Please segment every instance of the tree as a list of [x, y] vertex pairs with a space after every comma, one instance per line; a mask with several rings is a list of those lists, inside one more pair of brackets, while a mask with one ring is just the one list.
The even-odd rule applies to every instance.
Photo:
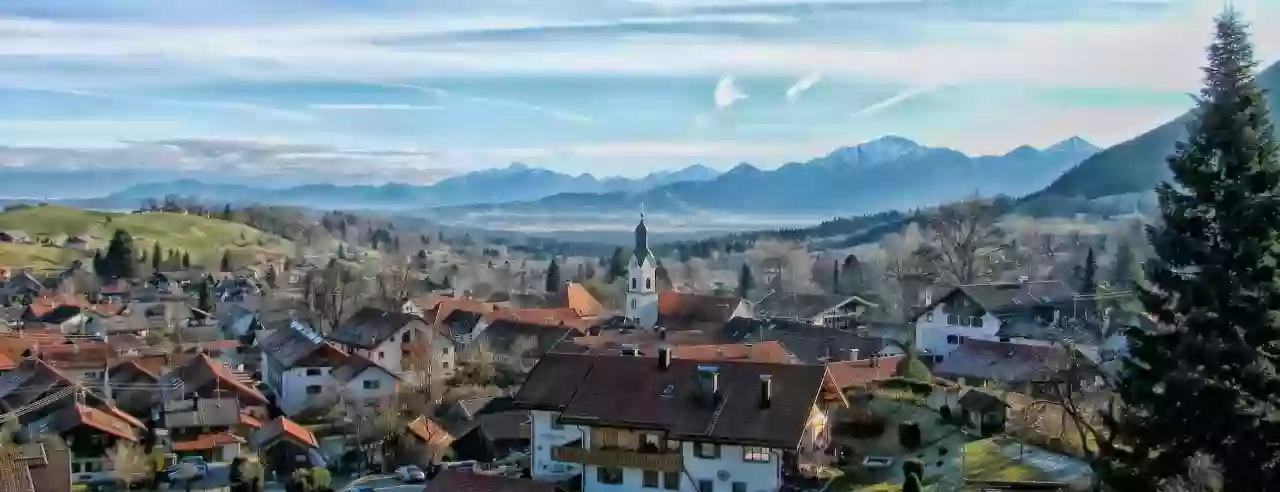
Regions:
[[228, 272], [232, 271], [232, 267], [231, 256], [230, 250], [225, 250], [221, 260], [220, 265], [220, 272]]
[[114, 447], [107, 450], [107, 458], [113, 468], [113, 476], [124, 483], [126, 491], [130, 489], [131, 485], [146, 478], [150, 469], [146, 454], [138, 444], [124, 440], [118, 440]]
[[181, 257], [181, 264], [183, 269], [189, 269], [191, 265], [190, 261], [190, 257], [188, 252], [184, 251]]
[[933, 233], [933, 240], [940, 256], [942, 269], [949, 281], [957, 285], [972, 284], [982, 277], [987, 276], [982, 269], [984, 258], [980, 254], [981, 249], [992, 245], [999, 235], [999, 231], [995, 226], [997, 215], [993, 202], [974, 198], [941, 207], [929, 217], [929, 227]]
[[1096, 281], [1097, 265], [1093, 248], [1089, 248], [1083, 268], [1083, 272], [1081, 281], [1080, 294], [1089, 295], [1096, 292]]
[[103, 258], [103, 270], [98, 273], [107, 279], [136, 278], [136, 267], [133, 240], [128, 232], [118, 229], [117, 228], [108, 244], [107, 252]]
[[739, 297], [746, 297], [754, 287], [754, 280], [751, 269], [748, 264], [744, 262], [740, 270], [739, 275], [737, 293]]
[[212, 292], [213, 288], [212, 281], [209, 277], [203, 277], [198, 285], [197, 310], [191, 314], [196, 321], [204, 321], [208, 314], [206, 313], [212, 313], [213, 309]]
[[895, 369], [895, 376], [910, 380], [928, 383], [932, 383], [933, 379], [932, 375], [927, 366], [921, 361], [915, 348], [910, 342], [903, 347], [904, 355], [899, 361]]
[[611, 259], [608, 274], [608, 281], [611, 282], [618, 278], [625, 278], [628, 273], [628, 260], [625, 250], [621, 247], [616, 247]]
[[159, 240], [153, 243], [151, 262], [152, 272], [160, 272], [163, 261], [162, 250]]
[[399, 311], [415, 292], [416, 282], [408, 266], [399, 264], [388, 264], [375, 276], [377, 292], [376, 302], [380, 308], [390, 311]]
[[1280, 358], [1280, 287], [1280, 249], [1275, 246], [1280, 230], [1280, 153], [1262, 94], [1254, 78], [1255, 62], [1245, 24], [1234, 11], [1227, 11], [1216, 19], [1216, 38], [1209, 48], [1204, 84], [1186, 142], [1179, 143], [1168, 162], [1176, 184], [1163, 183], [1156, 188], [1163, 224], [1147, 230], [1155, 254], [1147, 263], [1146, 285], [1136, 286], [1145, 311], [1153, 315], [1162, 329], [1150, 332], [1134, 329], [1128, 333], [1130, 357], [1125, 358], [1117, 390], [1121, 404], [1111, 412], [1109, 425], [1119, 432], [1122, 445], [1103, 449], [1102, 475], [1116, 490], [1154, 490], [1160, 481], [1182, 474], [1188, 459], [1202, 452], [1222, 466], [1223, 490], [1265, 490], [1280, 482], [1280, 447], [1280, 380], [1276, 376]]
[[1198, 453], [1188, 460], [1186, 474], [1171, 479], [1167, 479], [1160, 484], [1159, 492], [1219, 492], [1223, 490], [1223, 478], [1220, 466], [1215, 463], [1213, 458], [1203, 453]]
[[1114, 261], [1109, 278], [1111, 289], [1121, 291], [1130, 289], [1138, 278], [1137, 272], [1138, 268], [1133, 245], [1126, 239], [1121, 241], [1117, 247]]
[[315, 316], [312, 325], [323, 331], [331, 330], [344, 320], [346, 315], [357, 307], [364, 290], [359, 278], [340, 262], [332, 258], [324, 269], [313, 269], [308, 272], [304, 287], [311, 312]]
[[221, 218], [225, 221], [229, 222], [233, 220], [233, 213], [230, 204], [226, 204], [224, 207]]
[[475, 383], [481, 385], [486, 385], [491, 382], [496, 373], [495, 360], [494, 355], [487, 341], [482, 339], [471, 346], [466, 352], [465, 361], [469, 374]]
[[833, 268], [832, 275], [832, 292], [839, 295], [841, 291], [840, 284], [841, 279], [840, 264], [838, 260], [833, 260], [832, 263]]
[[340, 243], [338, 246], [337, 254], [337, 258], [340, 259], [345, 259], [345, 254], [344, 245]]
[[545, 290], [548, 292], [558, 292], [562, 283], [560, 275], [560, 269], [556, 260], [553, 258], [548, 267], [546, 275], [546, 281]]

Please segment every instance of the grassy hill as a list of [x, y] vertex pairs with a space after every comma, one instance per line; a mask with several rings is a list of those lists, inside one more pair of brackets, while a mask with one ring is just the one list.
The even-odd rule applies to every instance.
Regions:
[[[16, 208], [0, 212], [0, 231], [21, 231], [40, 244], [0, 244], [0, 266], [43, 268], [53, 268], [65, 265], [76, 259], [91, 258], [95, 249], [104, 249], [116, 229], [124, 230], [134, 238], [136, 250], [149, 252], [157, 240], [164, 250], [177, 249], [188, 253], [193, 264], [216, 267], [225, 251], [231, 251], [234, 262], [239, 265], [251, 265], [280, 258], [293, 252], [293, 244], [282, 238], [245, 225], [201, 216], [161, 212], [133, 214], [109, 213], [49, 205]], [[66, 238], [76, 235], [89, 243], [84, 250], [63, 247]]]

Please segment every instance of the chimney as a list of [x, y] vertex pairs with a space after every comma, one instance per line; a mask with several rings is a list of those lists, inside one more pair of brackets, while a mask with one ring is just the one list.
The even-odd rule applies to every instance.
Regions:
[[708, 400], [709, 403], [714, 404], [719, 396], [719, 370], [717, 366], [702, 365], [697, 367], [697, 374], [701, 395]]
[[872, 354], [871, 358], [870, 359], [870, 365], [874, 368], [879, 366], [879, 358], [878, 354]]
[[658, 348], [658, 365], [659, 369], [665, 371], [669, 369], [671, 364], [672, 352], [671, 348], [666, 346]]
[[849, 360], [852, 361], [858, 361], [859, 359], [860, 350], [858, 349], [849, 349]]
[[760, 375], [760, 399], [759, 403], [761, 409], [766, 409], [770, 407], [772, 394], [772, 380], [771, 375], [764, 374], [766, 375]]
[[657, 328], [659, 335], [659, 339], [665, 341], [667, 338], [667, 332], [665, 328], [663, 327], [659, 327]]
[[719, 359], [723, 359], [725, 351], [723, 347], [718, 347], [716, 350], [716, 358]]

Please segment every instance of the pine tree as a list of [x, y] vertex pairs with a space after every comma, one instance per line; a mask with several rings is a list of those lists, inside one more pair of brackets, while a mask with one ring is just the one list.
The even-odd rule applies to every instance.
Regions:
[[560, 270], [556, 260], [553, 258], [547, 269], [545, 290], [549, 292], [558, 292], [561, 284]]
[[134, 247], [132, 238], [127, 232], [117, 229], [108, 244], [107, 252], [103, 258], [103, 267], [102, 276], [109, 279], [134, 278], [136, 270]]
[[340, 259], [345, 259], [345, 254], [344, 245], [340, 243], [338, 246], [337, 254], [337, 258]]
[[229, 250], [225, 250], [221, 260], [220, 267], [220, 272], [229, 272], [232, 270], [231, 265], [231, 258]]
[[1280, 282], [1280, 250], [1276, 245], [1280, 229], [1280, 163], [1273, 130], [1261, 92], [1254, 80], [1254, 60], [1245, 26], [1236, 13], [1228, 11], [1219, 17], [1197, 115], [1185, 143], [1180, 143], [1169, 162], [1176, 184], [1164, 183], [1157, 188], [1163, 224], [1147, 231], [1156, 256], [1147, 263], [1147, 286], [1138, 286], [1140, 302], [1166, 329], [1150, 333], [1135, 329], [1129, 332], [1130, 358], [1126, 358], [1117, 391], [1124, 405], [1115, 411], [1118, 446], [1103, 445], [1102, 475], [1115, 490], [1154, 490], [1157, 481], [1178, 475], [1189, 458], [1201, 452], [1222, 464], [1225, 490], [1265, 490], [1280, 482], [1280, 379], [1276, 377], [1280, 356]]
[[190, 258], [189, 253], [184, 251], [181, 258], [181, 264], [184, 269], [190, 268]]
[[1136, 273], [1137, 271], [1137, 261], [1133, 247], [1127, 240], [1124, 240], [1118, 245], [1109, 280], [1112, 289], [1122, 291], [1132, 289], [1134, 281], [1138, 280]]
[[222, 213], [222, 219], [229, 222], [232, 221], [233, 213], [230, 204], [226, 204]]
[[749, 265], [744, 262], [740, 271], [738, 283], [737, 293], [739, 297], [745, 298], [754, 287], [754, 279]]
[[160, 271], [163, 259], [161, 246], [159, 241], [155, 241], [153, 245], [151, 263], [152, 271], [156, 272]]
[[833, 260], [832, 262], [833, 266], [832, 291], [837, 294], [840, 294], [841, 290], [840, 281], [840, 264], [838, 260]]
[[616, 247], [610, 261], [609, 280], [611, 282], [618, 278], [625, 278], [627, 275], [627, 270], [628, 262], [625, 250], [621, 247]]
[[1096, 281], [1097, 265], [1093, 248], [1089, 248], [1087, 254], [1082, 275], [1080, 293], [1085, 295], [1089, 295], [1096, 292]]
[[94, 256], [92, 260], [92, 266], [95, 273], [99, 278], [105, 278], [103, 256], [101, 249], [96, 250]]
[[191, 314], [198, 321], [203, 321], [206, 317], [206, 313], [212, 312], [212, 283], [210, 279], [206, 277], [201, 279], [198, 289], [197, 311]]

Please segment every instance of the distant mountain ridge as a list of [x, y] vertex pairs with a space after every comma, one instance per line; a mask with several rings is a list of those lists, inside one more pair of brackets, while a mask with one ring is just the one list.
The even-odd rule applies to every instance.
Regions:
[[951, 149], [925, 146], [900, 136], [887, 136], [856, 146], [838, 148], [826, 155], [804, 162], [790, 162], [774, 170], [766, 170], [744, 163], [710, 180], [676, 182], [641, 192], [616, 191], [603, 193], [573, 192], [554, 195], [536, 200], [436, 208], [436, 214], [484, 214], [630, 212], [642, 205], [653, 212], [684, 213], [711, 211], [782, 214], [850, 214], [922, 207], [961, 199], [974, 194], [1020, 196], [1040, 189], [1100, 149], [1075, 136], [1041, 150], [1025, 145], [1003, 155], [971, 157]]
[[420, 186], [398, 183], [374, 186], [367, 185], [345, 186], [330, 184], [305, 185], [274, 189], [235, 184], [212, 184], [193, 179], [183, 179], [135, 185], [97, 200], [104, 203], [132, 203], [174, 195], [215, 203], [264, 203], [321, 208], [354, 208], [405, 209], [444, 206], [456, 206], [481, 203], [535, 200], [565, 192], [616, 192], [639, 193], [654, 188], [680, 182], [714, 179], [719, 173], [703, 165], [693, 165], [679, 170], [656, 172], [637, 179], [618, 177], [600, 179], [590, 174], [571, 175], [515, 163], [503, 168], [481, 170], [447, 178], [431, 185]]
[[[1185, 140], [1188, 133], [1188, 126], [1193, 120], [1195, 112], [1189, 112], [1169, 122], [1132, 139], [1109, 148], [1082, 162], [1068, 171], [1030, 199], [1045, 199], [1053, 197], [1072, 197], [1092, 199], [1134, 193], [1148, 193], [1161, 182], [1172, 178], [1165, 159], [1173, 153], [1177, 142]], [[1273, 123], [1280, 117], [1280, 63], [1275, 63], [1258, 74], [1257, 82], [1264, 91]]]

